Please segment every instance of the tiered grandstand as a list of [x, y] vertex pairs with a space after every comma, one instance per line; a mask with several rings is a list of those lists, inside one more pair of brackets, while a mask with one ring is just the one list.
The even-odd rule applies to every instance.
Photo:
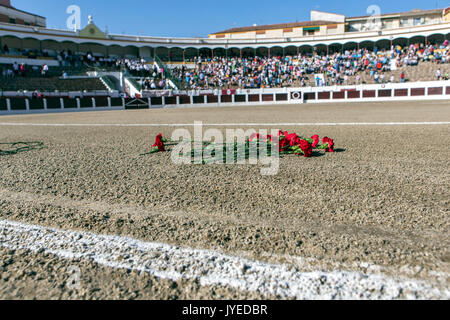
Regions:
[[[77, 31], [47, 29], [42, 17], [30, 15], [35, 21], [18, 20], [14, 18], [22, 11], [15, 9], [9, 1], [1, 1], [0, 6], [4, 15], [0, 23], [0, 83], [3, 97], [63, 95], [78, 93], [87, 96], [106, 95], [114, 98], [123, 97], [139, 98], [156, 96], [159, 100], [162, 96], [222, 95], [226, 90], [237, 90], [241, 94], [250, 94], [241, 90], [258, 90], [262, 93], [272, 90], [283, 90], [303, 92], [326, 88], [330, 91], [349, 91], [348, 86], [371, 85], [389, 86], [395, 84], [448, 80], [450, 69], [449, 45], [450, 35], [450, 9], [423, 10], [381, 15], [377, 21], [367, 17], [351, 17], [330, 13], [311, 11], [311, 21], [282, 24], [234, 28], [211, 34], [206, 38], [163, 38], [159, 37], [114, 35], [97, 28], [91, 16], [87, 26]], [[219, 103], [229, 100], [224, 97], [210, 99]], [[203, 101], [202, 98], [187, 99], [182, 97], [180, 101]]]
[[98, 91], [105, 91], [108, 89], [100, 79], [100, 78], [91, 77], [71, 78], [66, 79], [59, 77], [48, 77], [44, 78], [40, 77], [35, 77], [25, 76], [23, 77], [16, 77], [8, 78], [3, 76], [0, 80], [0, 85], [3, 91], [30, 91], [47, 92], [60, 92], [91, 91], [89, 90]]

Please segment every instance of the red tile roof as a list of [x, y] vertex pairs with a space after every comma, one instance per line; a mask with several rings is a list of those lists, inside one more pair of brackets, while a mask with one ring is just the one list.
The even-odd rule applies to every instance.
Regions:
[[252, 31], [270, 30], [279, 29], [284, 29], [289, 28], [317, 26], [334, 24], [338, 24], [343, 22], [320, 21], [307, 21], [303, 22], [299, 22], [279, 24], [273, 24], [256, 26], [242, 27], [233, 28], [218, 32], [212, 34], [232, 33]]
[[[233, 28], [213, 33], [213, 35], [219, 34], [234, 33], [255, 31], [279, 29], [300, 27], [317, 26], [335, 24], [339, 24], [343, 22], [321, 21], [305, 21], [303, 22], [299, 22], [279, 24], [273, 24], [256, 26], [240, 27]], [[397, 15], [401, 16], [414, 15], [428, 14], [437, 13], [442, 13], [444, 9], [434, 9], [432, 10], [413, 10], [408, 12], [404, 12], [388, 14], [382, 14], [381, 17], [386, 16]], [[350, 17], [346, 19], [361, 19], [371, 17], [369, 16], [359, 16], [357, 17]]]

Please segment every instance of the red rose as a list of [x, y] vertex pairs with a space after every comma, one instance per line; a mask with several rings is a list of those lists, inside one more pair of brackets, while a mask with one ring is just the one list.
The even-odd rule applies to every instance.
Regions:
[[327, 143], [328, 145], [328, 149], [327, 147], [326, 152], [334, 152], [334, 140], [330, 138], [326, 137], [323, 138], [323, 142], [324, 144]]
[[314, 141], [312, 145], [313, 148], [316, 148], [319, 143], [320, 142], [319, 137], [318, 135], [315, 135], [310, 138], [314, 140]]
[[289, 146], [289, 143], [287, 139], [283, 138], [284, 139], [280, 139], [279, 142], [279, 152], [282, 152], [283, 151], [285, 147]]
[[296, 136], [297, 138], [297, 134], [295, 133], [290, 133], [292, 134], [287, 134], [286, 137], [286, 139], [290, 140], [289, 141], [295, 138]]
[[284, 131], [279, 130], [278, 136], [282, 136], [286, 137], [288, 134], [288, 132], [287, 131], [283, 132]]
[[299, 144], [299, 138], [296, 133], [291, 133], [293, 134], [288, 134], [286, 137], [286, 138], [288, 141], [290, 146], [294, 146]]
[[305, 140], [301, 140], [300, 143], [300, 147], [304, 154], [304, 157], [311, 157], [312, 155], [312, 146], [309, 142]]
[[155, 145], [154, 143], [153, 148], [158, 148], [158, 150], [164, 152], [165, 150], [165, 148], [162, 135], [163, 134], [159, 134], [156, 138]]
[[301, 139], [297, 136], [290, 141], [290, 145], [291, 147], [299, 145], [301, 143]]

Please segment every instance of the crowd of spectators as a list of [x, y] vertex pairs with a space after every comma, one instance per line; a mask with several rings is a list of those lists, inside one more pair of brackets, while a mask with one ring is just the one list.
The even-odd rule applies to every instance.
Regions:
[[[389, 71], [407, 66], [416, 66], [423, 62], [429, 62], [437, 64], [445, 64], [450, 62], [450, 47], [447, 39], [443, 44], [437, 45], [413, 44], [405, 47], [393, 46], [388, 50], [375, 50], [362, 49], [326, 54], [309, 54], [297, 56], [259, 57], [194, 57], [193, 68], [182, 65], [172, 70], [172, 77], [186, 89], [283, 87], [290, 86], [305, 86], [313, 84], [317, 86], [360, 84], [366, 79], [370, 79], [375, 83], [398, 82], [406, 81], [407, 77], [403, 72], [395, 78], [393, 74], [385, 75]], [[142, 83], [143, 89], [162, 89], [167, 88], [168, 84], [163, 75], [163, 70], [154, 64], [140, 58], [134, 59], [96, 56], [91, 52], [82, 55], [74, 53], [70, 50], [65, 50], [57, 53], [56, 57], [61, 68], [97, 67], [110, 68], [116, 70], [127, 70], [131, 76], [143, 78]], [[1, 74], [6, 77], [26, 76], [28, 68], [23, 64], [14, 63], [12, 67], [1, 69]], [[45, 76], [49, 67], [45, 65], [41, 67], [32, 66], [31, 72]], [[448, 73], [443, 74], [439, 68], [435, 75], [437, 79], [448, 79]], [[28, 51], [27, 56], [37, 56], [38, 52]], [[10, 52], [9, 48], [5, 45], [2, 52]], [[49, 56], [44, 50], [41, 54]]]
[[[316, 86], [335, 85], [349, 85], [351, 77], [354, 84], [361, 84], [363, 73], [372, 79], [374, 83], [397, 82], [406, 82], [406, 76], [403, 71], [396, 80], [394, 76], [386, 77], [386, 72], [405, 66], [417, 66], [420, 62], [429, 61], [437, 64], [450, 62], [448, 41], [441, 45], [435, 45], [413, 44], [407, 47], [394, 46], [389, 50], [376, 50], [370, 51], [366, 49], [354, 50], [348, 50], [344, 52], [325, 55], [305, 55], [299, 56], [238, 58], [234, 57], [194, 58], [195, 68], [190, 70], [183, 66], [175, 69], [175, 74], [179, 81], [183, 83], [188, 89], [223, 88], [237, 87], [242, 88], [281, 87], [296, 85], [305, 86], [313, 82]], [[441, 75], [440, 79], [448, 78], [448, 74]], [[323, 77], [316, 77], [319, 73]]]
[[430, 45], [426, 46], [423, 44], [411, 44], [410, 46], [403, 49], [400, 46], [392, 47], [392, 58], [396, 59], [397, 66], [413, 66], [417, 65], [421, 62], [428, 61], [438, 64], [444, 64], [450, 62], [450, 53], [449, 42], [447, 39], [443, 44], [439, 45]]
[[36, 76], [40, 75], [44, 78], [46, 76], [49, 70], [49, 68], [47, 64], [45, 64], [41, 66], [34, 65], [30, 67], [23, 63], [19, 64], [15, 61], [11, 66], [1, 67], [0, 68], [0, 74], [5, 78], [25, 77], [29, 74], [31, 74], [31, 76]]
[[168, 83], [166, 79], [161, 78], [157, 79], [153, 78], [147, 78], [142, 81], [142, 88], [145, 90], [151, 90], [168, 89], [170, 88]]

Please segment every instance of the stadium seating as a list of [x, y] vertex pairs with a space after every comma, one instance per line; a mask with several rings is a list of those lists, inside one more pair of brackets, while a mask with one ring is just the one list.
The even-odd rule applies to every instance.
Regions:
[[101, 82], [99, 78], [64, 79], [60, 79], [59, 77], [48, 77], [44, 78], [40, 77], [20, 77], [8, 78], [2, 77], [0, 80], [0, 86], [3, 91], [29, 91], [52, 92], [57, 91], [61, 92], [82, 91], [96, 91], [107, 90], [107, 87]]
[[[125, 70], [126, 77], [138, 90], [163, 89], [169, 88], [166, 78], [173, 81], [179, 89], [220, 89], [318, 86], [315, 74], [323, 74], [324, 80], [318, 85], [346, 85], [400, 82], [400, 74], [405, 74], [405, 80], [411, 82], [437, 80], [436, 72], [439, 68], [444, 79], [450, 72], [449, 45], [428, 45], [418, 44], [407, 47], [381, 51], [357, 50], [322, 55], [312, 54], [296, 56], [274, 57], [250, 57], [246, 58], [230, 57], [195, 58], [195, 64], [186, 65], [169, 72], [164, 71], [164, 77], [160, 72], [170, 68], [162, 62], [157, 66], [150, 64], [142, 59], [122, 59], [108, 58], [107, 67]], [[119, 86], [118, 80], [111, 76], [105, 75], [100, 78], [86, 76], [94, 68], [84, 61], [64, 67], [50, 67], [44, 78], [39, 67], [25, 66], [24, 74], [19, 73], [14, 74], [12, 65], [0, 64], [0, 87], [2, 91], [75, 92], [117, 90]], [[88, 98], [81, 98], [81, 108], [97, 106]], [[42, 104], [33, 102], [30, 108], [42, 109]], [[64, 105], [71, 108], [78, 107], [73, 100]], [[204, 103], [203, 97], [194, 99], [195, 104]], [[59, 107], [60, 102], [50, 103], [51, 107]], [[392, 64], [399, 64], [398, 68], [391, 69]], [[23, 108], [23, 104], [17, 104], [15, 108]], [[266, 101], [274, 97], [267, 97], [260, 98]], [[107, 101], [103, 100], [100, 105], [108, 105]], [[62, 78], [62, 74], [67, 74], [69, 78]], [[381, 76], [376, 80], [374, 74]], [[252, 99], [261, 99], [258, 97], [248, 97]], [[113, 102], [122, 105], [120, 101]], [[238, 102], [241, 97], [236, 97]]]
[[[423, 62], [416, 66], [405, 66], [401, 67], [394, 71], [388, 71], [384, 72], [385, 78], [384, 82], [388, 82], [392, 75], [394, 78], [394, 82], [400, 82], [400, 76], [402, 72], [405, 74], [405, 78], [407, 82], [428, 81], [432, 81], [436, 80], [436, 72], [439, 68], [442, 74], [450, 73], [450, 64], [442, 64], [438, 65], [434, 63], [428, 62]], [[360, 78], [359, 84], [364, 83], [365, 84], [376, 84], [375, 80], [371, 77], [369, 73], [362, 72], [364, 73], [360, 73], [361, 80]], [[310, 75], [305, 82], [307, 86], [316, 86], [313, 75]], [[349, 76], [348, 84], [351, 85], [358, 84], [356, 80], [356, 76]], [[291, 86], [301, 86], [301, 84], [296, 80]]]
[[406, 47], [392, 46], [390, 50], [370, 50], [366, 49], [348, 50], [344, 52], [324, 53], [319, 54], [315, 52], [296, 56], [275, 56], [267, 57], [261, 56], [239, 57], [200, 57], [188, 67], [176, 67], [172, 73], [177, 83], [182, 83], [181, 87], [187, 89], [221, 88], [225, 89], [229, 88], [290, 87], [336, 85], [369, 84], [384, 82], [401, 82], [400, 75], [404, 73], [406, 81], [420, 81], [437, 80], [436, 71], [440, 69], [442, 78], [448, 78], [450, 58], [450, 48], [447, 42], [440, 44], [427, 45], [421, 44], [412, 44]]

